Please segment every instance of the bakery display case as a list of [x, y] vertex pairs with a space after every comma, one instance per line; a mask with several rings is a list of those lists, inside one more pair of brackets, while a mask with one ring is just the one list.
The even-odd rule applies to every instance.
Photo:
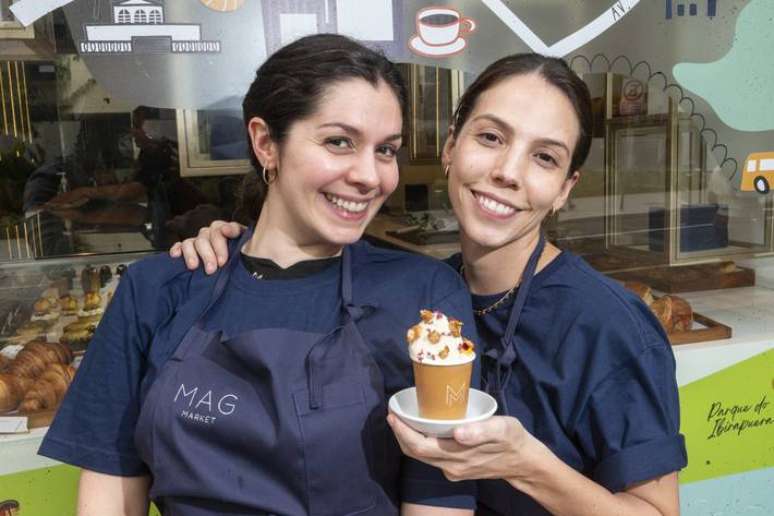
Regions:
[[7, 263], [0, 265], [0, 418], [15, 421], [19, 430], [49, 425], [64, 395], [99, 322], [113, 295], [128, 264], [142, 256], [142, 252], [127, 254], [97, 255]]
[[606, 137], [606, 166], [607, 188], [606, 247], [636, 256], [649, 264], [681, 265], [718, 260], [724, 258], [772, 251], [771, 221], [771, 198], [761, 200], [728, 192], [724, 195], [710, 189], [716, 164], [705, 139], [694, 121], [682, 114], [671, 101], [666, 114], [631, 117], [619, 117], [608, 121]]
[[733, 187], [736, 162], [728, 157], [727, 147], [690, 107], [694, 101], [678, 88], [636, 79], [616, 73], [594, 73], [582, 75], [592, 94], [594, 128], [590, 155], [582, 171], [581, 179], [566, 207], [546, 224], [548, 235], [560, 246], [580, 254], [596, 269], [622, 280], [639, 281], [667, 294], [751, 286], [755, 285], [755, 271], [739, 264], [742, 260], [774, 253], [774, 198], [743, 192]]

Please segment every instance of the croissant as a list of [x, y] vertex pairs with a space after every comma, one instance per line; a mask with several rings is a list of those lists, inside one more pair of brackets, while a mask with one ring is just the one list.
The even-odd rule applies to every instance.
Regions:
[[72, 351], [66, 346], [56, 342], [33, 341], [26, 344], [23, 350], [44, 355], [48, 363], [56, 363], [69, 364], [73, 359]]
[[63, 398], [76, 372], [72, 366], [56, 363], [50, 365], [25, 394], [19, 406], [20, 412], [31, 412], [55, 408]]
[[36, 378], [42, 374], [48, 365], [53, 363], [68, 364], [72, 362], [73, 356], [71, 351], [65, 346], [59, 343], [50, 343], [39, 341], [33, 341], [26, 344], [7, 368], [7, 372], [14, 375], [29, 378]]
[[656, 316], [666, 332], [670, 333], [674, 331], [673, 308], [673, 302], [671, 296], [664, 296], [654, 301], [650, 307], [653, 312]]
[[16, 376], [9, 374], [0, 374], [0, 412], [14, 410], [22, 400], [29, 384], [29, 380], [25, 378]]
[[678, 296], [672, 295], [668, 296], [664, 296], [671, 298], [672, 304], [672, 318], [674, 331], [690, 331], [693, 325], [693, 313], [692, 308], [686, 300]]
[[45, 356], [37, 353], [26, 352], [22, 349], [8, 367], [6, 371], [10, 374], [31, 379], [38, 377], [45, 370], [47, 363]]

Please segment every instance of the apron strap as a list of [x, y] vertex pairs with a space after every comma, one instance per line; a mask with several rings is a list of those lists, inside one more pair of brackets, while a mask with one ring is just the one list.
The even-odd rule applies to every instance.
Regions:
[[316, 342], [311, 348], [307, 355], [306, 362], [309, 393], [309, 409], [319, 409], [322, 405], [322, 383], [320, 379], [320, 360], [327, 348], [324, 344], [334, 340], [341, 332], [346, 325], [352, 324], [370, 312], [375, 307], [367, 306], [357, 306], [353, 304], [351, 253], [350, 246], [345, 246], [342, 252], [341, 275], [340, 285], [341, 293], [341, 305], [344, 309], [342, 323]]
[[234, 252], [230, 254], [227, 264], [218, 271], [218, 276], [216, 283], [206, 307], [196, 322], [197, 327], [202, 328], [205, 317], [220, 298], [225, 290], [232, 272], [234, 266], [240, 258], [242, 248], [253, 234], [253, 228], [249, 228], [243, 233], [238, 242]]
[[338, 326], [313, 344], [307, 355], [306, 361], [308, 386], [309, 392], [309, 408], [314, 410], [318, 409], [322, 406], [323, 392], [322, 394], [323, 387], [319, 377], [321, 376], [320, 365], [322, 356], [326, 350], [326, 346], [321, 345], [330, 341], [334, 341], [336, 337], [341, 331], [344, 326]]
[[518, 289], [516, 298], [511, 311], [506, 329], [500, 340], [500, 346], [488, 349], [484, 354], [490, 363], [487, 379], [487, 389], [494, 393], [505, 414], [509, 414], [507, 399], [504, 392], [512, 374], [513, 364], [517, 358], [517, 354], [514, 340], [517, 327], [526, 301], [539, 259], [545, 247], [545, 237], [541, 231], [537, 246], [531, 254], [523, 273], [521, 284]]
[[356, 322], [372, 313], [379, 305], [375, 303], [367, 305], [354, 305], [353, 300], [352, 275], [352, 255], [351, 246], [345, 246], [342, 253], [342, 273], [341, 282], [342, 304], [347, 314], [352, 321]]

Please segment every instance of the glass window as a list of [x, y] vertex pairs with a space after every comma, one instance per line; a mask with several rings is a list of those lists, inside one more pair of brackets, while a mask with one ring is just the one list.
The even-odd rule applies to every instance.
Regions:
[[137, 24], [143, 24], [147, 22], [147, 17], [145, 11], [141, 9], [139, 9], [135, 11], [134, 16], [134, 23]]

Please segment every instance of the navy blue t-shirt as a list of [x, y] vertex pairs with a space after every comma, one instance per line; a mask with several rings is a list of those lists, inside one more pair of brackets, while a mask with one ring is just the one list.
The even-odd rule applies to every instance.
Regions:
[[[517, 355], [506, 390], [510, 414], [564, 462], [613, 492], [620, 491], [634, 483], [651, 479], [683, 468], [687, 462], [683, 436], [679, 434], [679, 409], [674, 356], [661, 326], [646, 305], [633, 294], [596, 271], [580, 258], [568, 252], [563, 252], [534, 277], [513, 341]], [[537, 502], [502, 481], [481, 481], [479, 485], [479, 501], [495, 514], [549, 514]], [[511, 296], [509, 304], [475, 319], [482, 347], [498, 346], [506, 327], [515, 296]], [[503, 294], [473, 297], [473, 307], [480, 310], [495, 303]], [[447, 261], [457, 270], [462, 259], [457, 254]]]
[[[206, 306], [218, 275], [206, 276], [201, 270], [187, 271], [183, 260], [158, 255], [135, 262], [128, 268], [92, 340], [75, 379], [38, 453], [83, 468], [114, 475], [131, 476], [151, 473], [141, 459], [134, 443], [134, 428], [143, 401], [142, 396]], [[464, 336], [476, 340], [469, 295], [461, 278], [446, 264], [421, 256], [377, 248], [361, 241], [351, 247], [354, 304], [372, 306], [371, 313], [358, 321], [357, 326], [383, 372], [386, 396], [413, 385], [413, 375], [404, 334], [419, 318], [419, 309], [437, 309], [464, 322]], [[316, 274], [299, 279], [255, 280], [241, 262], [237, 260], [222, 299], [206, 315], [205, 330], [221, 330], [229, 336], [260, 328], [282, 328], [328, 334], [340, 321], [340, 288], [341, 266], [337, 263]], [[437, 469], [401, 457], [396, 443], [392, 443], [395, 461], [404, 460], [399, 489], [401, 501], [432, 505], [473, 508], [475, 484], [448, 482]], [[479, 369], [475, 369], [473, 381], [477, 386]], [[387, 491], [396, 492], [398, 479], [395, 486], [386, 486]], [[229, 252], [237, 252], [234, 239]]]

